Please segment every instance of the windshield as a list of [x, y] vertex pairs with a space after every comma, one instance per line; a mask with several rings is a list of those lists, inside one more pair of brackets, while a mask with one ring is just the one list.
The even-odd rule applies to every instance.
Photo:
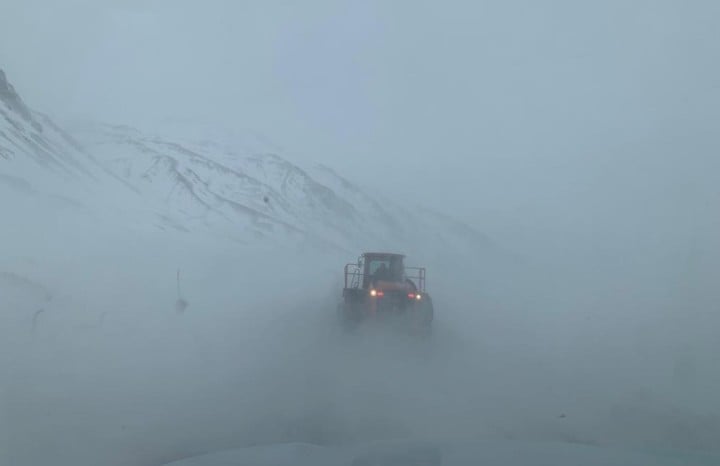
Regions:
[[390, 260], [380, 260], [374, 259], [368, 262], [368, 270], [370, 275], [373, 276], [377, 274], [378, 270], [385, 271], [390, 271], [390, 264], [391, 264]]

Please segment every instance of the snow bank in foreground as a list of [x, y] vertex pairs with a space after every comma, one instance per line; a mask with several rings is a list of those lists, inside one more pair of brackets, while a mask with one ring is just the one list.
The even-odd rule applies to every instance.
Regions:
[[217, 452], [168, 463], [173, 466], [282, 466], [286, 465], [331, 466], [469, 466], [473, 465], [494, 466], [651, 466], [703, 466], [720, 464], [720, 456], [676, 453], [657, 454], [627, 450], [607, 449], [581, 445], [550, 443], [524, 443], [488, 441], [468, 443], [452, 442], [431, 443], [405, 442], [365, 445], [356, 447], [328, 448], [306, 444], [291, 444], [263, 446]]

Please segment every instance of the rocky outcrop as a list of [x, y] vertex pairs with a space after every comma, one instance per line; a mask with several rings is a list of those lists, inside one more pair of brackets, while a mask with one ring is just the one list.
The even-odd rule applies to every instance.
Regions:
[[34, 118], [32, 113], [17, 93], [12, 85], [8, 81], [4, 71], [0, 68], [0, 100], [7, 106], [9, 110], [15, 112], [28, 122], [38, 131], [42, 131], [42, 125]]

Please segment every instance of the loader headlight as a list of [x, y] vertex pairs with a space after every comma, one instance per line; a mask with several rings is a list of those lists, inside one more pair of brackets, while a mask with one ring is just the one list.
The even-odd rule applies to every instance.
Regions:
[[384, 292], [381, 290], [370, 289], [370, 296], [373, 297], [380, 297], [384, 296]]
[[415, 299], [417, 300], [421, 300], [421, 293], [420, 295], [419, 293], [415, 295]]
[[377, 296], [377, 290], [373, 289], [371, 289], [370, 292], [370, 296], [374, 297]]

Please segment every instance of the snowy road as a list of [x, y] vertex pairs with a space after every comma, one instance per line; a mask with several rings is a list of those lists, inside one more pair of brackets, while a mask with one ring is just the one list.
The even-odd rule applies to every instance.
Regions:
[[544, 443], [525, 443], [494, 441], [475, 442], [401, 442], [338, 448], [321, 447], [307, 444], [292, 444], [264, 446], [218, 452], [169, 463], [173, 466], [473, 466], [477, 465], [488, 466], [715, 466], [720, 463], [720, 456], [675, 453], [671, 454], [654, 454], [646, 452], [606, 449], [579, 445]]

